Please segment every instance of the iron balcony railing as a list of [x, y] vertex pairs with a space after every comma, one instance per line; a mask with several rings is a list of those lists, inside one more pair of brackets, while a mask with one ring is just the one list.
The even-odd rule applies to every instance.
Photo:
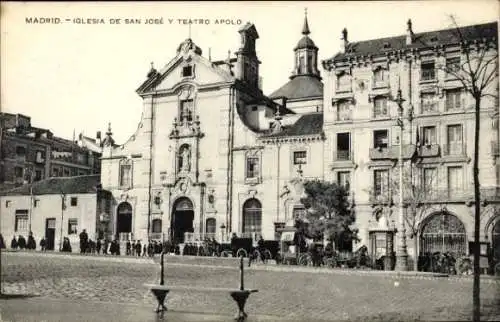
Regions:
[[352, 159], [352, 154], [350, 150], [338, 150], [334, 153], [336, 153], [335, 160], [340, 161], [348, 161]]
[[433, 68], [431, 69], [422, 69], [421, 74], [421, 80], [424, 81], [431, 81], [436, 79], [436, 74], [434, 69]]

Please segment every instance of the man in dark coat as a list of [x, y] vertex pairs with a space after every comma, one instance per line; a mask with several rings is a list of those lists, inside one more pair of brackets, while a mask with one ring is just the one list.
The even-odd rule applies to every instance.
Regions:
[[46, 251], [46, 242], [44, 237], [42, 237], [42, 239], [40, 241], [40, 245], [41, 251]]
[[33, 236], [33, 234], [34, 233], [30, 232], [28, 238], [27, 245], [27, 249], [34, 250], [36, 249], [36, 242]]
[[126, 254], [127, 256], [131, 255], [131, 244], [130, 240], [127, 240], [126, 245]]
[[101, 246], [102, 246], [101, 243], [101, 239], [98, 239], [96, 243], [96, 248], [97, 254], [100, 254]]
[[25, 238], [21, 235], [19, 235], [18, 240], [18, 245], [21, 250], [25, 249], [26, 247], [26, 242]]
[[139, 258], [141, 255], [142, 246], [140, 240], [138, 240], [136, 246], [136, 253]]
[[88, 236], [85, 229], [83, 229], [79, 236], [80, 238], [80, 247], [81, 253], [85, 253], [85, 252], [87, 248]]
[[16, 248], [17, 250], [18, 244], [18, 243], [15, 236], [13, 236], [13, 239], [11, 241], [11, 248], [15, 250]]

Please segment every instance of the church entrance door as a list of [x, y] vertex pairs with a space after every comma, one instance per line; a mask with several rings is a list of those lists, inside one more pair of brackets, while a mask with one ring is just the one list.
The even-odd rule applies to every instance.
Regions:
[[193, 222], [194, 220], [194, 214], [193, 205], [190, 199], [183, 197], [176, 200], [174, 204], [171, 224], [172, 230], [172, 239], [175, 244], [182, 243], [184, 242], [184, 237], [186, 232], [194, 232]]

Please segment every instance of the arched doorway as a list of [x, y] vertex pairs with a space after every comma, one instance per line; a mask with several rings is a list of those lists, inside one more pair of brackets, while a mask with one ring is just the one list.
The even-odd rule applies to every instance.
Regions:
[[194, 213], [192, 201], [185, 197], [183, 197], [176, 200], [173, 207], [172, 221], [171, 225], [172, 229], [172, 238], [175, 243], [184, 243], [184, 234], [187, 232], [194, 232], [193, 222], [194, 220]]
[[500, 217], [498, 217], [494, 225], [492, 231], [492, 244], [493, 258], [494, 258], [496, 262], [500, 262]]
[[467, 254], [467, 240], [465, 227], [461, 221], [454, 215], [447, 213], [440, 213], [430, 216], [422, 229], [420, 237], [420, 254], [423, 255], [430, 253], [440, 252], [442, 253], [449, 252], [453, 257], [457, 258], [466, 254]]
[[207, 236], [208, 237], [210, 238], [215, 237], [216, 231], [216, 219], [214, 218], [208, 218], [207, 220], [206, 218], [205, 228]]
[[256, 238], [261, 235], [262, 219], [262, 207], [260, 201], [254, 198], [248, 200], [244, 203], [243, 208], [242, 229], [243, 237], [249, 237]]
[[122, 233], [131, 233], [132, 231], [132, 206], [127, 202], [122, 202], [117, 208], [117, 215], [116, 232], [118, 236], [119, 237], [120, 237]]

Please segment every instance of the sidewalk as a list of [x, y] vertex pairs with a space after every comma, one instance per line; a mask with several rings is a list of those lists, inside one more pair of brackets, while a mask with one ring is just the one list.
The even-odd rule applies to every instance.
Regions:
[[[234, 321], [234, 316], [217, 315], [209, 313], [195, 312], [166, 311], [162, 316], [155, 313], [154, 308], [140, 305], [116, 303], [94, 302], [75, 301], [55, 300], [44, 298], [30, 297], [25, 298], [0, 298], [0, 321], [5, 322], [65, 322], [69, 321], [94, 322], [120, 322], [131, 321], [146, 322], [157, 322], [166, 321], [170, 322], [203, 321], [224, 322]], [[277, 316], [249, 316], [248, 322], [267, 321], [286, 321]], [[237, 310], [236, 304], [234, 305], [235, 314]]]

